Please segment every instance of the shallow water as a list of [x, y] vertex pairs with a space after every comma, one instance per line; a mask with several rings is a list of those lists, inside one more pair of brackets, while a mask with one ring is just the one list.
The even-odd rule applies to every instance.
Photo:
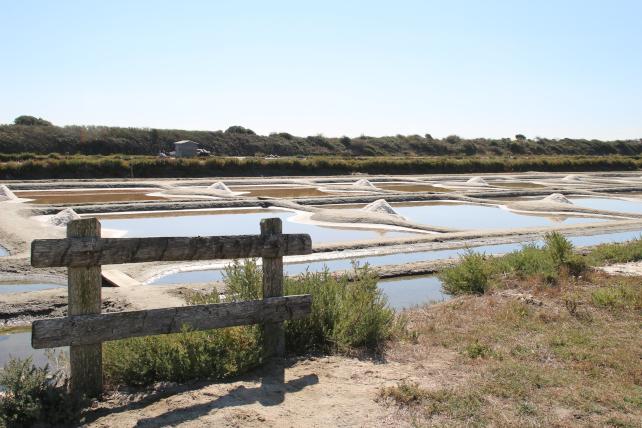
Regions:
[[9, 253], [7, 249], [1, 246], [0, 247], [0, 257], [9, 255]]
[[574, 197], [570, 198], [573, 203], [578, 206], [601, 210], [616, 211], [624, 213], [642, 213], [642, 198], [639, 202], [635, 201], [605, 198], [594, 198]]
[[62, 287], [62, 285], [47, 283], [0, 283], [0, 294], [6, 294], [24, 292], [36, 291], [54, 288]]
[[162, 215], [134, 215], [127, 218], [116, 218], [109, 216], [104, 216], [100, 218], [103, 229], [115, 229], [127, 231], [127, 237], [174, 236], [201, 236], [255, 234], [260, 233], [260, 220], [264, 218], [272, 218], [277, 217], [283, 219], [283, 233], [305, 233], [310, 234], [313, 243], [368, 239], [376, 239], [384, 237], [413, 236], [413, 233], [393, 231], [381, 229], [363, 229], [321, 226], [297, 223], [287, 220], [297, 213], [268, 209], [264, 210], [224, 210], [197, 212], [180, 215], [172, 213]]
[[451, 190], [441, 187], [436, 187], [429, 184], [422, 184], [400, 183], [375, 183], [375, 186], [381, 189], [397, 191], [404, 192], [448, 192]]
[[574, 224], [591, 223], [604, 221], [606, 219], [574, 216], [546, 215], [528, 215], [515, 213], [495, 206], [488, 206], [460, 203], [435, 203], [431, 205], [425, 204], [418, 205], [396, 204], [392, 205], [396, 212], [414, 222], [431, 225], [459, 229], [494, 229], [536, 227], [566, 224]]
[[229, 186], [231, 191], [238, 192], [247, 192], [242, 196], [250, 196], [255, 197], [264, 196], [278, 198], [309, 197], [316, 196], [327, 196], [327, 193], [319, 191], [316, 187], [266, 186]]
[[75, 190], [30, 191], [18, 191], [14, 192], [18, 197], [22, 198], [33, 199], [32, 203], [37, 204], [75, 204], [90, 203], [113, 202], [141, 201], [152, 200], [166, 200], [164, 197], [150, 196], [146, 194], [160, 191], [157, 189], [138, 189], [126, 190], [114, 188], [115, 189]]
[[33, 349], [31, 346], [31, 332], [19, 332], [17, 333], [0, 334], [0, 369], [11, 357], [20, 358], [26, 358], [31, 356], [35, 365], [39, 367], [43, 367], [48, 364], [52, 365], [47, 357], [47, 353], [64, 351], [68, 353], [68, 348], [52, 348], [49, 352], [44, 349]]
[[[467, 251], [466, 249], [446, 249], [429, 251], [371, 256], [362, 257], [298, 263], [288, 263], [284, 264], [284, 272], [289, 275], [295, 275], [309, 271], [320, 271], [327, 267], [330, 271], [347, 270], [352, 268], [353, 260], [362, 265], [367, 263], [372, 266], [379, 266], [393, 264], [398, 264], [430, 260], [444, 259], [457, 256]], [[150, 283], [154, 284], [201, 283], [223, 280], [223, 270], [217, 269], [208, 270], [179, 272], [158, 278]], [[517, 243], [483, 246], [473, 248], [477, 251], [489, 253], [503, 253], [513, 251], [521, 248], [521, 244]]]
[[[372, 266], [377, 266], [443, 259], [460, 256], [469, 250], [464, 248], [456, 249], [437, 250], [362, 257], [299, 263], [287, 263], [287, 257], [284, 272], [290, 275], [295, 275], [308, 271], [320, 271], [327, 267], [331, 271], [346, 270], [351, 269], [354, 260], [361, 265], [367, 263]], [[223, 277], [223, 269], [210, 269], [206, 270], [179, 272], [160, 277], [150, 283], [155, 284], [205, 283], [215, 281], [221, 281]], [[642, 230], [630, 231], [598, 235], [569, 237], [570, 241], [576, 246], [588, 246], [603, 243], [622, 242], [637, 238], [642, 235]], [[502, 254], [521, 249], [524, 243], [510, 243], [504, 244], [479, 246], [470, 248], [471, 250], [488, 254]], [[542, 245], [541, 240], [534, 243]]]
[[397, 279], [383, 280], [378, 283], [379, 288], [387, 298], [389, 306], [396, 310], [401, 310], [432, 302], [438, 302], [450, 299], [451, 297], [443, 292], [440, 280], [435, 276], [418, 276]]

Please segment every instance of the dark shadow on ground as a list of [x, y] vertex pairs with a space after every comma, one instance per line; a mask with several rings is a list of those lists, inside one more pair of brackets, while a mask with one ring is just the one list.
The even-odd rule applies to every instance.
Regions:
[[[315, 373], [285, 382], [285, 368], [290, 366], [292, 362], [286, 363], [276, 362], [238, 380], [251, 381], [261, 381], [260, 387], [250, 388], [240, 386], [217, 398], [212, 401], [181, 408], [171, 410], [158, 416], [139, 420], [137, 426], [144, 427], [153, 427], [178, 424], [184, 422], [197, 419], [213, 410], [259, 403], [264, 406], [272, 406], [280, 404], [285, 400], [285, 394], [299, 391], [308, 386], [318, 384], [318, 378]], [[138, 401], [108, 409], [97, 409], [86, 413], [83, 422], [89, 423], [99, 418], [111, 414], [143, 408], [166, 397], [192, 390], [200, 389], [210, 383], [200, 383], [187, 386], [181, 386], [157, 391]]]

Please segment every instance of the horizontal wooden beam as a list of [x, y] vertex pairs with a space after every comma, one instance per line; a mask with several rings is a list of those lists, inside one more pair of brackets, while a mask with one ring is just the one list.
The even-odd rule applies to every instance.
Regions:
[[32, 325], [32, 347], [37, 349], [73, 345], [85, 345], [126, 338], [182, 332], [185, 327], [192, 331], [196, 331], [269, 322], [275, 322], [303, 318], [311, 312], [312, 299], [310, 295], [292, 295], [294, 296], [275, 297], [259, 300], [168, 308], [90, 315], [82, 315], [34, 321]]
[[186, 261], [264, 257], [278, 257], [282, 256], [310, 254], [312, 250], [311, 237], [306, 234], [284, 234], [265, 238], [258, 235], [219, 236], [203, 237], [160, 237], [138, 238], [77, 238], [33, 240], [31, 247], [31, 264], [35, 267], [79, 267], [97, 265], [146, 262], [159, 261]]

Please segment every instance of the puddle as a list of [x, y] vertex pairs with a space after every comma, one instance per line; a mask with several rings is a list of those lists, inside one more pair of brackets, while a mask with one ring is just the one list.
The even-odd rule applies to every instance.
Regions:
[[401, 204], [392, 204], [397, 213], [415, 222], [429, 225], [461, 229], [490, 229], [536, 227], [564, 224], [576, 224], [600, 222], [606, 219], [552, 214], [534, 215], [518, 214], [499, 207], [457, 203], [441, 203], [415, 205]]
[[53, 367], [52, 363], [47, 356], [55, 351], [57, 353], [61, 351], [68, 353], [68, 347], [61, 348], [41, 349], [33, 349], [31, 346], [31, 331], [23, 332], [0, 334], [0, 369], [12, 357], [24, 359], [31, 356], [35, 365], [39, 367], [43, 367], [48, 364]]
[[5, 294], [25, 292], [36, 291], [55, 288], [64, 287], [61, 285], [49, 283], [0, 283], [0, 294]]
[[441, 285], [441, 281], [435, 276], [420, 276], [416, 277], [410, 277], [388, 280], [383, 280], [378, 283], [379, 288], [387, 298], [389, 306], [397, 311], [410, 308], [432, 302], [438, 302], [450, 299], [451, 297], [443, 292]]
[[287, 198], [300, 197], [327, 196], [327, 193], [319, 191], [316, 187], [298, 187], [276, 186], [260, 186], [230, 186], [230, 190], [237, 192], [247, 192], [242, 196], [261, 197]]
[[595, 209], [612, 211], [616, 211], [624, 213], [642, 213], [642, 199], [638, 202], [634, 201], [605, 198], [593, 198], [573, 197], [571, 199], [573, 203], [579, 206]]
[[4, 256], [8, 256], [9, 254], [8, 250], [5, 248], [1, 246], [0, 247], [0, 257]]
[[125, 190], [114, 188], [115, 189], [77, 190], [28, 191], [18, 191], [14, 192], [18, 197], [22, 198], [33, 199], [32, 203], [37, 204], [75, 204], [90, 203], [113, 202], [141, 201], [154, 200], [166, 200], [166, 198], [154, 196], [147, 196], [148, 193], [157, 192], [159, 189], [139, 189]]
[[290, 222], [288, 218], [293, 217], [297, 213], [268, 209], [263, 210], [220, 210], [183, 213], [179, 216], [175, 213], [164, 213], [123, 216], [99, 216], [103, 229], [115, 229], [127, 231], [125, 236], [132, 237], [173, 236], [204, 236], [256, 234], [260, 233], [260, 220], [264, 218], [272, 218], [277, 217], [283, 219], [283, 233], [305, 233], [310, 234], [313, 243], [373, 239], [416, 235], [409, 232], [401, 232], [382, 229], [363, 229], [336, 227], [330, 227]]

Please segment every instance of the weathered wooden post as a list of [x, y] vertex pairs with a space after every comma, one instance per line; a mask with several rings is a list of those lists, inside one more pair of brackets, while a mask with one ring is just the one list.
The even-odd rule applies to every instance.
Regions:
[[[86, 345], [70, 345], [70, 352], [71, 388], [73, 394], [78, 397], [84, 396], [91, 397], [98, 397], [102, 391], [102, 345], [99, 343]], [[68, 267], [68, 316], [94, 314], [101, 314], [101, 265], [89, 265], [82, 267]], [[101, 228], [99, 221], [95, 218], [89, 218], [72, 221], [67, 225], [67, 238], [100, 238]]]
[[[263, 276], [262, 280], [263, 298], [275, 297], [279, 297], [283, 296], [283, 257], [284, 249], [279, 246], [279, 252], [273, 257], [262, 256], [262, 268]], [[263, 323], [264, 356], [268, 358], [273, 357], [281, 357], [285, 355], [285, 337], [284, 328], [282, 322], [271, 323]], [[278, 245], [282, 231], [282, 221], [278, 218], [271, 218], [267, 219], [262, 219], [260, 224], [261, 232], [266, 247], [270, 247]]]

